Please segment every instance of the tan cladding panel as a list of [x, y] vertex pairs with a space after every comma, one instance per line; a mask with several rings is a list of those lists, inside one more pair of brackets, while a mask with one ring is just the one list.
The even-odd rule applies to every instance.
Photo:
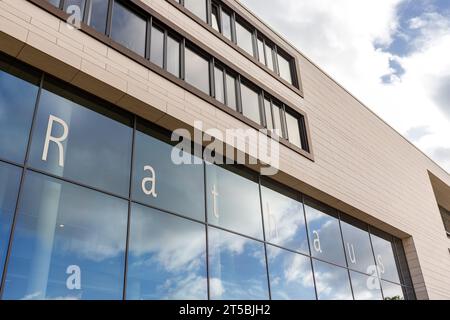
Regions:
[[[396, 235], [404, 238], [414, 281], [419, 298], [450, 299], [450, 256], [448, 252], [449, 242], [445, 234], [428, 172], [450, 186], [450, 176], [366, 108], [307, 59], [293, 49], [289, 52], [298, 58], [305, 95], [304, 99], [231, 47], [164, 0], [146, 0], [145, 3], [172, 21], [266, 85], [272, 88], [308, 115], [315, 161], [304, 158], [291, 149], [281, 147], [281, 181]], [[64, 22], [24, 0], [2, 0], [0, 4], [0, 48], [5, 52], [166, 127], [191, 126], [195, 120], [203, 120], [205, 128], [249, 128], [245, 124], [169, 81], [78, 30], [69, 30]], [[247, 16], [270, 36], [278, 37], [253, 17]]]

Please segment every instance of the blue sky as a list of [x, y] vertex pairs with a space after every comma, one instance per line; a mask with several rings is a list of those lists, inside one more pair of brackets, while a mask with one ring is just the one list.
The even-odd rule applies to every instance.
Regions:
[[380, 0], [376, 1], [346, 0], [278, 0], [272, 1], [250, 0], [241, 0], [242, 2], [287, 39], [392, 126], [450, 173], [450, 0]]

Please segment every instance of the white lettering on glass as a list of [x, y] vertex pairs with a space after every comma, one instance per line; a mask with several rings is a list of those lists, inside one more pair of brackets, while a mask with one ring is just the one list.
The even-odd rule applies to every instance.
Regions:
[[321, 245], [320, 241], [320, 237], [318, 231], [314, 230], [313, 232], [314, 238], [313, 245], [316, 252], [322, 253]]
[[385, 273], [385, 267], [383, 262], [382, 257], [381, 255], [377, 255], [377, 261], [379, 268], [380, 273], [383, 274]]
[[[50, 115], [49, 118], [47, 129], [42, 158], [43, 161], [47, 161], [50, 142], [54, 142], [58, 148], [59, 152], [59, 166], [64, 168], [64, 148], [62, 142], [66, 140], [68, 136], [69, 132], [69, 128], [66, 122], [59, 118], [52, 115]], [[52, 134], [53, 126], [55, 122], [59, 124], [63, 129], [63, 134], [59, 137], [53, 137]]]
[[356, 264], [356, 258], [354, 246], [353, 244], [347, 243], [348, 252], [350, 260], [352, 264]]
[[81, 290], [81, 270], [79, 266], [75, 265], [72, 265], [67, 268], [66, 272], [69, 276], [66, 281], [66, 286], [68, 290]]
[[[149, 196], [154, 196], [152, 197], [157, 198], [156, 187], [156, 174], [154, 168], [148, 165], [144, 167], [144, 171], [147, 171], [151, 173], [151, 177], [147, 177], [142, 180], [142, 190], [145, 194]], [[149, 189], [146, 187], [147, 183], [151, 183], [151, 188]]]
[[219, 195], [218, 191], [217, 193], [216, 185], [214, 183], [211, 193], [213, 196], [213, 213], [214, 215], [218, 220], [219, 216], [219, 212], [217, 204], [217, 198]]

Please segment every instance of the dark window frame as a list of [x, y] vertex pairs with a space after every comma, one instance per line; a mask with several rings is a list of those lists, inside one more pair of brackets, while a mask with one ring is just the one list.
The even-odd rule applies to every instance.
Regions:
[[[166, 0], [199, 23], [227, 43], [232, 45], [235, 49], [249, 58], [255, 63], [273, 76], [275, 76], [278, 80], [292, 89], [301, 96], [303, 97], [303, 91], [299, 72], [298, 59], [287, 53], [288, 50], [283, 49], [284, 45], [278, 44], [258, 29], [250, 24], [238, 11], [232, 4], [225, 0], [207, 0], [207, 4], [210, 8], [212, 3], [221, 8], [220, 9], [220, 16], [222, 16], [222, 12], [225, 11], [232, 17], [232, 36], [230, 40], [224, 35], [222, 33], [223, 27], [219, 32], [211, 25], [211, 11], [208, 12], [208, 22], [205, 23], [200, 17], [198, 17], [184, 6], [184, 1]], [[253, 54], [250, 54], [237, 44], [236, 35], [236, 22], [238, 21], [250, 29], [253, 36]], [[268, 43], [272, 44], [273, 54], [273, 62], [274, 70], [270, 69], [268, 65], [259, 61], [257, 49], [257, 37], [261, 37]], [[281, 77], [278, 66], [276, 53], [279, 50], [289, 63], [290, 71], [292, 83]]]
[[[212, 91], [213, 65], [211, 61], [216, 60], [216, 53], [210, 52], [209, 48], [205, 47], [198, 43], [184, 32], [178, 30], [179, 28], [164, 19], [151, 9], [137, 0], [129, 0], [126, 5], [132, 7], [134, 11], [142, 12], [141, 15], [148, 15], [147, 21], [146, 52], [145, 57], [143, 57], [111, 39], [110, 34], [112, 18], [112, 8], [115, 1], [120, 1], [123, 5], [124, 0], [107, 0], [109, 2], [106, 34], [104, 35], [87, 25], [82, 23], [81, 29], [90, 35], [110, 46], [134, 60], [148, 67], [152, 70], [189, 91], [250, 126], [258, 130], [264, 129], [264, 110], [262, 110], [262, 102], [259, 103], [261, 124], [257, 123], [246, 117], [242, 113], [242, 101], [240, 89], [240, 84], [242, 80], [247, 81], [258, 88], [258, 94], [261, 89], [264, 93], [271, 89], [265, 89], [264, 85], [258, 84], [258, 80], [248, 80], [252, 78], [243, 71], [234, 71], [235, 67], [230, 67], [231, 63], [227, 62], [226, 58], [221, 57], [220, 60], [222, 64], [226, 65], [228, 69], [237, 74], [236, 93], [237, 98], [236, 111], [224, 104], [214, 99], [211, 93]], [[164, 30], [169, 30], [183, 39], [181, 56], [180, 61], [180, 69], [181, 77], [177, 78], [184, 81], [182, 84], [174, 80], [175, 76], [150, 61], [151, 31], [151, 27], [154, 23]], [[209, 94], [192, 86], [185, 81], [185, 49], [189, 43], [196, 49], [210, 59], [210, 82]], [[299, 135], [307, 134], [305, 138], [308, 142], [303, 149], [291, 143], [286, 139], [280, 139], [281, 144], [314, 161], [313, 153], [311, 147], [308, 123], [305, 120], [306, 126], [306, 130]], [[33, 3], [61, 18], [64, 19], [68, 16], [63, 12], [59, 12], [53, 5], [44, 0], [27, 0]], [[236, 12], [230, 11], [232, 14], [232, 33], [235, 37], [235, 22]], [[304, 119], [307, 119], [307, 115], [290, 107], [297, 114]], [[257, 46], [255, 37], [253, 37], [253, 46]], [[148, 63], [156, 67], [154, 68], [149, 67]], [[277, 100], [284, 101], [281, 97]], [[269, 93], [273, 96], [277, 93]], [[164, 60], [166, 55], [164, 52]]]

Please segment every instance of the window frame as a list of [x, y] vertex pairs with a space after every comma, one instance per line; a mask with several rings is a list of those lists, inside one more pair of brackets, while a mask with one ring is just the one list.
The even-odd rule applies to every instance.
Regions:
[[[246, 117], [242, 113], [240, 85], [241, 79], [245, 79], [255, 86], [264, 93], [267, 92], [275, 97], [284, 104], [286, 103], [282, 97], [278, 97], [277, 93], [266, 87], [244, 71], [235, 66], [225, 58], [208, 48], [199, 43], [189, 35], [178, 27], [174, 25], [148, 7], [136, 0], [130, 0], [126, 4], [147, 17], [146, 57], [144, 58], [119, 44], [114, 42], [108, 35], [111, 28], [111, 18], [112, 8], [114, 1], [120, 1], [123, 5], [123, 0], [108, 0], [109, 5], [108, 10], [107, 29], [104, 35], [95, 30], [87, 25], [82, 23], [81, 28], [83, 31], [153, 71], [197, 96], [257, 130], [264, 129], [264, 110], [262, 110], [262, 98], [259, 104], [260, 112], [261, 124], [257, 123]], [[185, 80], [185, 49], [188, 44], [192, 44], [194, 49], [197, 49], [212, 61], [219, 57], [223, 65], [234, 74], [236, 74], [236, 110], [214, 99], [211, 93], [213, 86], [213, 69], [214, 65], [210, 62], [210, 83], [209, 94], [190, 86]], [[165, 27], [163, 29], [174, 34], [179, 35], [182, 40], [180, 62], [180, 77], [178, 78], [163, 68], [162, 69], [150, 62], [151, 27], [154, 24]], [[310, 139], [308, 123], [305, 122], [306, 129], [302, 134], [308, 135], [304, 138], [308, 141], [308, 148], [302, 149], [283, 138], [278, 142], [287, 147], [314, 162], [314, 158], [310, 143]], [[58, 12], [54, 6], [50, 4], [45, 0], [28, 0], [34, 3], [62, 19], [66, 19], [66, 15], [62, 12]], [[234, 23], [236, 15], [234, 11], [220, 1], [220, 9], [225, 10], [229, 13], [231, 12], [232, 32], [233, 37], [235, 37]], [[290, 108], [303, 119], [307, 119], [307, 115], [303, 112]], [[253, 37], [253, 49], [256, 45], [256, 36], [256, 28]], [[164, 53], [165, 60], [167, 53]], [[219, 1], [213, 0], [218, 4]], [[89, 4], [85, 8], [89, 8]], [[270, 133], [266, 134], [270, 137]], [[178, 79], [184, 82], [177, 81]], [[174, 0], [167, 0], [175, 2]]]

